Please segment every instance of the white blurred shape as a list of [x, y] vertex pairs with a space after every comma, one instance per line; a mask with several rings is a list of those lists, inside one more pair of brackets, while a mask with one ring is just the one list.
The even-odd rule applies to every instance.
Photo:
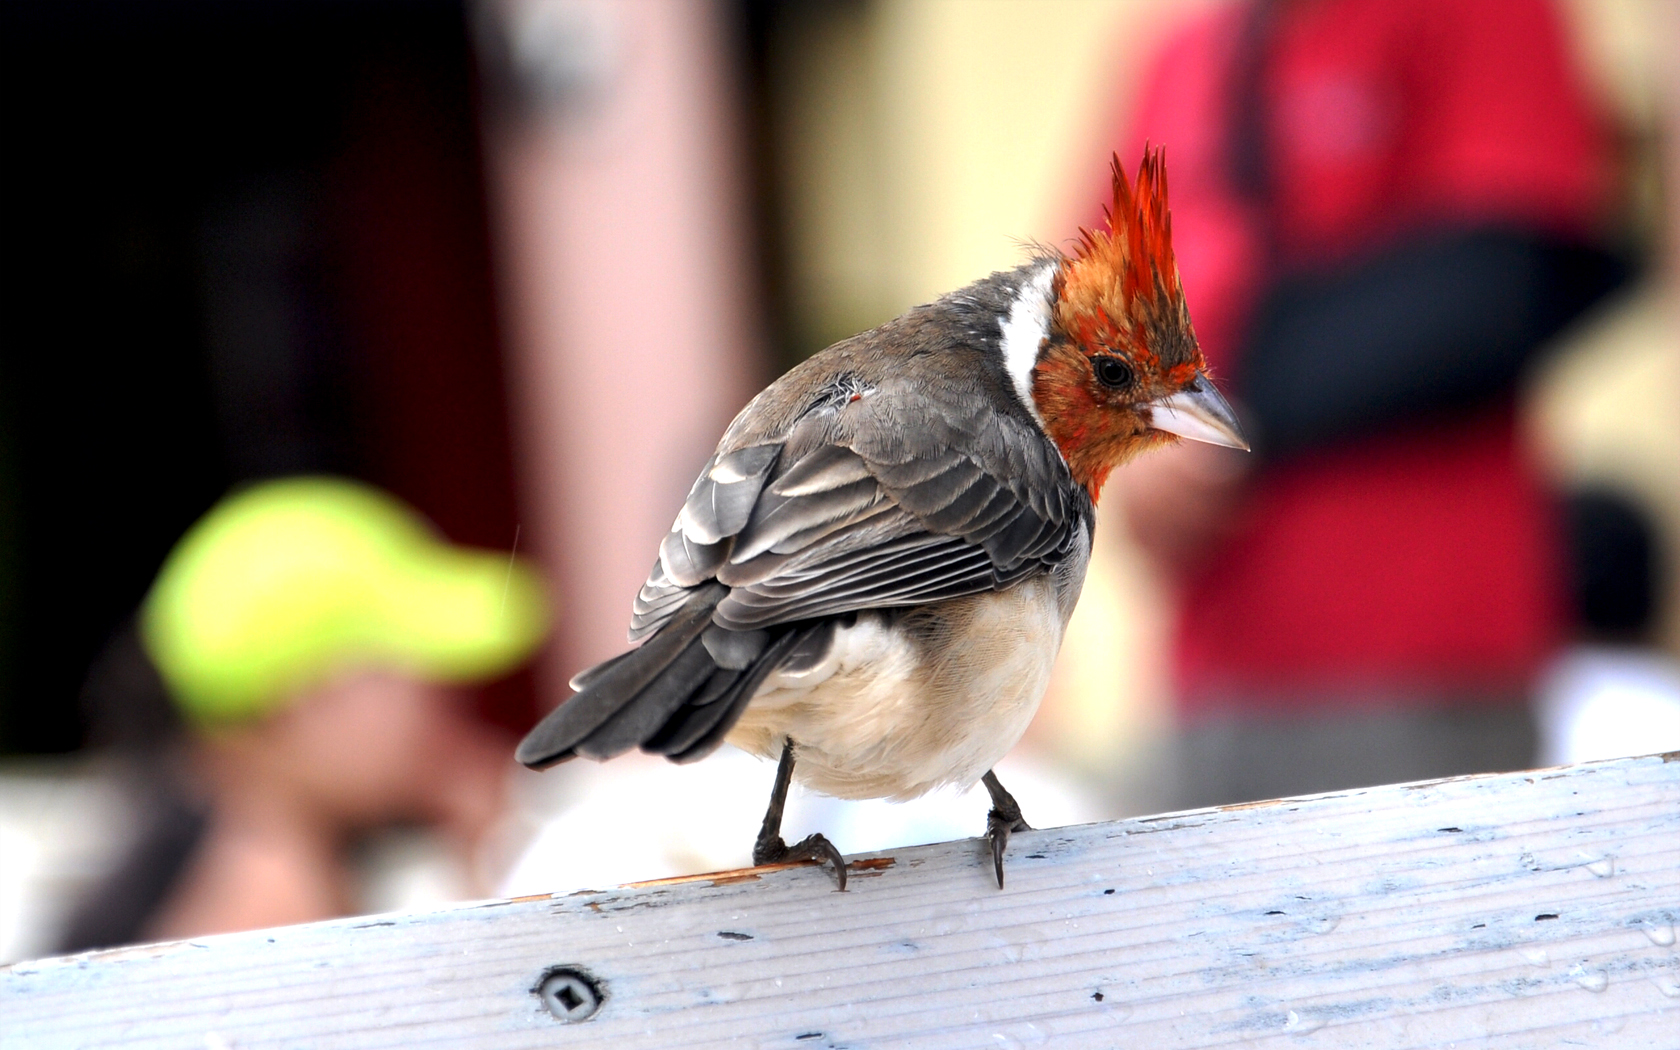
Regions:
[[0, 824], [0, 884], [0, 960], [10, 961], [25, 957], [24, 947], [28, 942], [26, 919], [29, 890], [37, 875], [41, 862], [40, 847], [33, 837], [9, 823]]
[[121, 783], [92, 763], [37, 761], [15, 762], [0, 769], [0, 964], [50, 954], [60, 939], [63, 923], [77, 902], [125, 851], [132, 837], [134, 809]]
[[580, 96], [587, 98], [607, 90], [613, 76], [622, 69], [623, 53], [622, 31], [611, 6], [585, 0], [545, 0], [541, 2], [506, 3], [498, 11], [505, 26], [508, 52], [523, 89], [549, 105], [574, 108]]
[[404, 827], [388, 829], [374, 836], [360, 848], [355, 899], [356, 910], [361, 913], [425, 910], [474, 896], [472, 881], [460, 855], [442, 835], [429, 828]]
[[1544, 674], [1536, 694], [1535, 708], [1540, 736], [1539, 763], [1544, 766], [1680, 750], [1680, 663], [1658, 651], [1629, 647], [1583, 645], [1564, 652]]

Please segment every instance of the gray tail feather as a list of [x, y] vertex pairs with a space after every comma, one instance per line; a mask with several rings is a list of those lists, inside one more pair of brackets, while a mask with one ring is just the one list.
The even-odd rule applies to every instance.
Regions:
[[655, 735], [641, 743], [644, 751], [663, 755], [680, 764], [702, 759], [722, 744], [724, 737], [737, 721], [765, 678], [782, 663], [787, 654], [811, 628], [790, 628], [773, 638], [753, 664], [740, 671], [718, 670], [705, 689], [675, 711]]
[[637, 747], [684, 762], [700, 759], [720, 745], [761, 683], [810, 628], [790, 628], [768, 638], [757, 656], [744, 666], [722, 667], [703, 640], [713, 610], [729, 589], [715, 582], [696, 589], [681, 610], [642, 646], [582, 672], [573, 681], [579, 692], [546, 716], [521, 742], [515, 756], [525, 765], [538, 769], [581, 756], [603, 761]]

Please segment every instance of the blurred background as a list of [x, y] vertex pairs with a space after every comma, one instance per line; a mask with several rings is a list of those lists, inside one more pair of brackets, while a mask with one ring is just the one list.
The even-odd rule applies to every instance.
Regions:
[[[0, 841], [0, 959], [483, 896], [565, 890], [746, 864], [773, 770], [729, 749], [692, 768], [634, 757], [531, 774], [512, 767], [511, 745], [583, 667], [623, 649], [629, 604], [684, 493], [730, 417], [766, 382], [802, 357], [1100, 222], [1109, 153], [1134, 166], [1146, 140], [1166, 145], [1179, 258], [1197, 331], [1258, 444], [1246, 460], [1177, 449], [1118, 473], [1103, 502], [1092, 569], [1040, 717], [1000, 773], [1037, 827], [1379, 782], [1680, 748], [1680, 21], [1680, 6], [1663, 0], [1278, 0], [1232, 3], [1173, 0], [255, 0], [245, 3], [9, 0], [0, 7]], [[168, 651], [157, 596], [240, 495], [297, 475], [355, 479], [428, 537], [369, 585], [389, 597], [444, 562], [507, 566], [472, 668], [391, 655], [417, 630], [385, 601], [334, 613], [385, 631], [316, 647], [235, 715], [207, 716]], [[979, 833], [986, 802], [952, 795], [896, 806], [795, 798], [787, 834], [824, 830], [847, 852]], [[296, 626], [254, 611], [256, 648]], [[387, 547], [389, 521], [371, 512], [354, 527]], [[212, 579], [253, 606], [262, 587]]]

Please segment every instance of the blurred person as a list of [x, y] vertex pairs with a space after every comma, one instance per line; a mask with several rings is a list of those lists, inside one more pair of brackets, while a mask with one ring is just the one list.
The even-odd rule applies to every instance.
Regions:
[[1562, 609], [1554, 516], [1517, 432], [1512, 387], [1534, 351], [1618, 281], [1617, 264], [1598, 246], [1614, 182], [1611, 143], [1587, 97], [1556, 12], [1541, 0], [1257, 0], [1201, 15], [1155, 56], [1130, 125], [1131, 140], [1167, 143], [1173, 168], [1174, 240], [1199, 336], [1218, 375], [1231, 379], [1258, 453], [1250, 459], [1189, 445], [1141, 463], [1119, 482], [1132, 535], [1179, 588], [1173, 652], [1181, 729], [1176, 805], [1198, 805], [1528, 765], [1535, 741], [1526, 698], [1533, 677], [1561, 637]]
[[371, 486], [331, 477], [298, 477], [259, 484], [228, 496], [188, 531], [166, 559], [133, 625], [117, 637], [89, 679], [88, 699], [109, 735], [128, 744], [143, 826], [122, 862], [74, 913], [59, 947], [65, 951], [325, 919], [353, 911], [352, 849], [372, 831], [398, 823], [435, 827], [464, 855], [501, 810], [510, 741], [474, 716], [454, 687], [498, 678], [528, 660], [548, 630], [540, 584], [528, 567], [506, 555], [450, 546], [411, 508]]
[[1539, 765], [1551, 765], [1680, 750], [1680, 663], [1653, 643], [1653, 629], [1659, 619], [1658, 597], [1663, 564], [1656, 533], [1640, 506], [1608, 489], [1574, 493], [1566, 503], [1571, 569], [1569, 581], [1577, 638], [1548, 665], [1536, 690], [1535, 707], [1540, 742]]

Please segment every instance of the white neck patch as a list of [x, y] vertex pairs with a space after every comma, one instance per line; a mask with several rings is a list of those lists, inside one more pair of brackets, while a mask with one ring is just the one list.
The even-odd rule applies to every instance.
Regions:
[[1033, 372], [1041, 346], [1048, 336], [1052, 304], [1051, 287], [1059, 265], [1057, 260], [1048, 260], [1033, 272], [1021, 287], [1006, 318], [1000, 318], [1004, 364], [1019, 397], [1042, 429], [1045, 425], [1032, 396]]

